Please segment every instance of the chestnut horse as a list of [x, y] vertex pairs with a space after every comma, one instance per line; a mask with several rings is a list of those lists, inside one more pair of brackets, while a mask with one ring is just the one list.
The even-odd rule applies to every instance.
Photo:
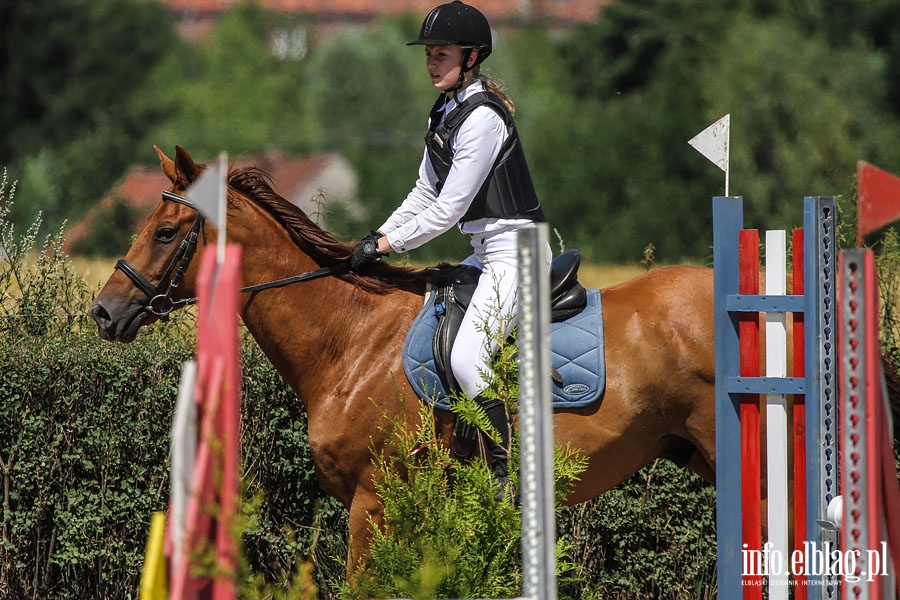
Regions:
[[[300, 283], [241, 293], [240, 318], [268, 358], [305, 405], [312, 456], [320, 486], [349, 508], [350, 572], [367, 554], [370, 516], [379, 522], [382, 511], [373, 481], [372, 449], [386, 445], [385, 416], [418, 423], [419, 407], [414, 394], [404, 375], [400, 354], [407, 331], [423, 305], [427, 272], [378, 263], [364, 277], [342, 268], [353, 249], [313, 223], [306, 214], [273, 191], [268, 176], [253, 167], [228, 173], [227, 241], [243, 246], [242, 278], [247, 286], [267, 283], [300, 273], [324, 269], [335, 272]], [[555, 411], [554, 419], [556, 444], [570, 442], [587, 456], [590, 464], [567, 501], [573, 505], [601, 495], [658, 457], [666, 457], [715, 482], [713, 280], [711, 269], [678, 266], [661, 268], [602, 291], [607, 383], [603, 401], [590, 407]], [[171, 186], [90, 309], [104, 339], [131, 342], [139, 329], [193, 295], [199, 261], [178, 255], [178, 249], [193, 228], [198, 253], [210, 251], [217, 233], [213, 225], [197, 218], [197, 211], [177, 200], [204, 169], [178, 146], [174, 161], [156, 148]], [[452, 414], [436, 410], [437, 431], [447, 443], [452, 430]], [[181, 280], [176, 287], [167, 288], [172, 277]]]

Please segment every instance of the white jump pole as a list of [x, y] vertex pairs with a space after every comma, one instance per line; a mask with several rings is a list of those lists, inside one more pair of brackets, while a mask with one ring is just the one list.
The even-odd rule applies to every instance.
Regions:
[[170, 449], [171, 456], [169, 528], [173, 549], [172, 562], [177, 565], [183, 559], [186, 524], [186, 516], [197, 451], [197, 420], [196, 385], [197, 364], [195, 360], [184, 361], [179, 387], [172, 427]]
[[547, 267], [548, 227], [545, 223], [519, 229], [518, 240], [519, 266], [518, 317], [520, 468], [524, 597], [529, 600], [556, 600], [555, 521], [553, 458], [554, 458], [550, 379], [551, 368], [550, 345], [550, 285]]
[[[766, 394], [766, 415], [768, 526], [769, 556], [769, 600], [787, 600], [789, 589], [788, 500], [788, 457], [787, 452], [788, 430], [786, 394]], [[786, 318], [784, 312], [766, 312], [765, 322], [766, 340], [766, 378], [783, 378], [787, 376], [786, 362], [787, 358]], [[766, 231], [765, 255], [766, 275], [766, 296], [786, 295], [786, 232], [782, 231]]]

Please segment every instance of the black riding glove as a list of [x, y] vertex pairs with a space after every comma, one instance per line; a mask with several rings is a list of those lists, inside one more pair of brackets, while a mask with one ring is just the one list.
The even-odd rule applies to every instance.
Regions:
[[356, 272], [363, 272], [369, 265], [380, 261], [382, 257], [388, 254], [378, 251], [378, 240], [383, 234], [373, 230], [370, 235], [364, 237], [355, 247], [351, 255], [351, 269]]

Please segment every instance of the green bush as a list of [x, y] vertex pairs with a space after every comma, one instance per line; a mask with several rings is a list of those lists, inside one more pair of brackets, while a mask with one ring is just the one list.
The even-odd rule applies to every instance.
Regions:
[[521, 534], [519, 515], [510, 502], [496, 502], [492, 499], [496, 489], [489, 473], [483, 463], [462, 464], [452, 459], [447, 448], [436, 444], [432, 417], [429, 410], [423, 408], [421, 416], [422, 426], [413, 431], [406, 423], [391, 423], [390, 453], [376, 455], [377, 489], [385, 504], [385, 527], [375, 532], [371, 545], [372, 554], [367, 568], [358, 573], [343, 590], [342, 597], [357, 598], [509, 598], [521, 595], [521, 570], [518, 558]]
[[[166, 509], [168, 494], [168, 455], [171, 420], [182, 362], [193, 355], [192, 343], [161, 328], [129, 345], [108, 344], [91, 332], [52, 336], [0, 336], [0, 399], [0, 460], [3, 482], [3, 533], [0, 595], [27, 598], [123, 598], [133, 596], [137, 588], [151, 512]], [[316, 484], [306, 438], [306, 421], [299, 403], [257, 349], [249, 344], [243, 356], [242, 429], [245, 501], [261, 493], [252, 528], [244, 532], [244, 545], [250, 567], [271, 581], [286, 582], [298, 555], [308, 554], [313, 538], [320, 537], [320, 577], [336, 580], [341, 578], [346, 552], [343, 510], [332, 500], [326, 500]], [[334, 535], [322, 536], [311, 528], [318, 510]]]
[[567, 581], [560, 585], [560, 598], [601, 598], [605, 600], [651, 598], [707, 600], [716, 597], [715, 489], [695, 475], [664, 460], [657, 460], [622, 484], [591, 502], [563, 509], [558, 520], [558, 531], [570, 545], [569, 560], [577, 566]]
[[93, 335], [74, 334], [64, 337], [3, 339], [0, 352], [4, 376], [0, 385], [0, 445], [2, 449], [4, 497], [4, 552], [9, 569], [2, 578], [8, 592], [16, 597], [124, 597], [136, 588], [142, 558], [141, 541], [153, 511], [166, 509], [167, 439], [179, 367], [186, 354], [150, 344], [122, 347], [99, 344]]
[[[507, 598], [522, 596], [521, 543], [521, 511], [517, 506], [492, 500], [496, 488], [484, 463], [461, 463], [451, 458], [447, 450], [432, 443], [435, 437], [428, 409], [422, 411], [420, 428], [412, 432], [405, 423], [392, 423], [391, 453], [376, 458], [378, 489], [385, 503], [385, 525], [373, 538], [371, 563], [340, 591], [343, 598]], [[715, 490], [697, 476], [660, 459], [605, 495], [588, 503], [557, 510], [557, 580], [559, 597], [618, 599], [651, 598], [705, 599], [716, 598]], [[570, 449], [557, 449], [555, 460], [557, 500], [586, 466], [582, 458]], [[515, 482], [518, 449], [514, 439], [511, 470]], [[488, 426], [482, 415], [479, 425]]]

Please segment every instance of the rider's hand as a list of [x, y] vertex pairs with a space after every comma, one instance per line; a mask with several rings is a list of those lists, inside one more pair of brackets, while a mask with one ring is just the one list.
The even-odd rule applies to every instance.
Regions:
[[351, 269], [356, 272], [363, 272], [372, 264], [381, 260], [382, 257], [388, 254], [378, 250], [378, 242], [379, 238], [384, 237], [382, 233], [372, 230], [371, 234], [363, 238], [355, 247], [351, 255]]

